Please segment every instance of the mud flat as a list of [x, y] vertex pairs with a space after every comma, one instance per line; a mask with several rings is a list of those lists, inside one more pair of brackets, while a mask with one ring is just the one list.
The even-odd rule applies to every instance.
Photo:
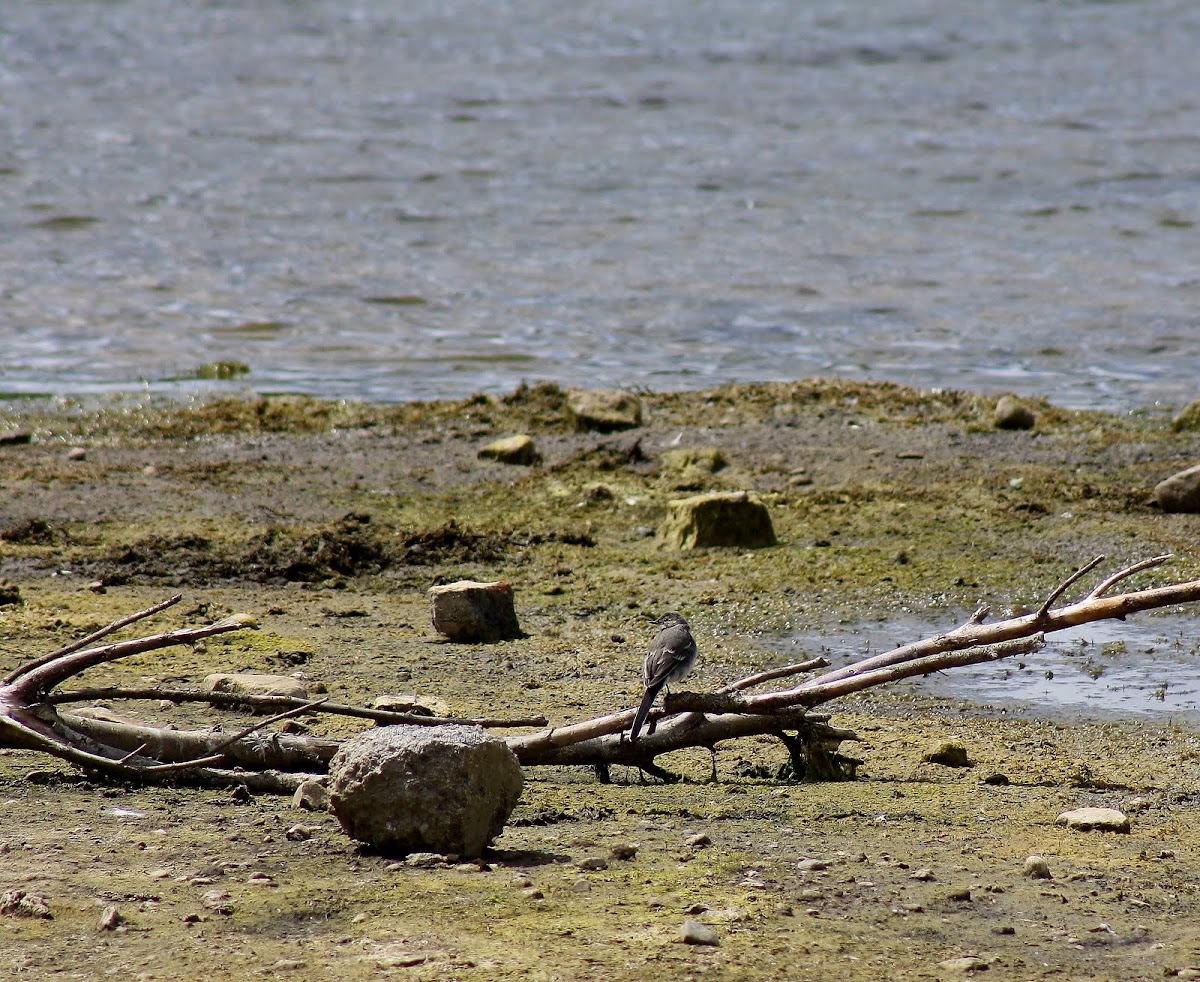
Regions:
[[[948, 628], [982, 601], [999, 612], [1034, 605], [1075, 567], [1101, 553], [1115, 566], [1171, 551], [1175, 562], [1137, 577], [1135, 587], [1200, 577], [1200, 516], [1163, 514], [1149, 502], [1155, 482], [1200, 460], [1200, 433], [1174, 430], [1167, 411], [1116, 417], [1035, 404], [1032, 430], [996, 429], [993, 397], [841, 382], [807, 381], [642, 395], [642, 425], [610, 433], [576, 430], [565, 394], [552, 386], [524, 387], [505, 398], [381, 407], [295, 399], [9, 407], [0, 412], [0, 449], [1, 671], [178, 591], [186, 600], [154, 621], [159, 630], [247, 611], [261, 629], [140, 656], [88, 674], [89, 682], [194, 684], [213, 671], [301, 672], [347, 703], [405, 691], [440, 700], [454, 715], [545, 714], [556, 724], [634, 705], [651, 616], [673, 608], [687, 613], [701, 647], [698, 690], [795, 656], [780, 640], [863, 622], [927, 620]], [[861, 979], [990, 978], [1152, 979], [1200, 977], [1200, 741], [1194, 720], [1168, 714], [1060, 716], [1007, 711], [901, 686], [832, 703], [833, 720], [861, 737], [843, 749], [863, 761], [856, 782], [797, 785], [780, 775], [786, 751], [769, 738], [719, 748], [715, 768], [704, 751], [660, 760], [685, 780], [669, 786], [620, 772], [605, 786], [591, 772], [533, 768], [514, 818], [483, 863], [416, 865], [359, 851], [328, 815], [298, 810], [287, 798], [98, 783], [28, 752], [0, 752], [0, 972], [18, 977], [247, 978], [272, 970], [304, 977], [446, 979], [648, 977]], [[672, 498], [731, 488], [753, 490], [769, 507], [778, 544], [768, 548], [666, 552], [653, 536]], [[439, 641], [429, 623], [427, 588], [464, 577], [512, 583], [524, 637], [484, 646]], [[204, 709], [143, 704], [113, 707], [131, 718], [233, 727], [237, 717]], [[1057, 816], [1084, 806], [1116, 807], [1131, 819], [1129, 833], [1069, 830]], [[516, 465], [478, 456], [481, 447], [517, 433], [532, 436], [541, 462]], [[945, 742], [960, 744], [971, 764], [959, 768], [922, 759]], [[1198, 612], [1182, 611], [1175, 622], [1185, 648], [1200, 636]], [[319, 719], [310, 732], [346, 736], [360, 724]]]

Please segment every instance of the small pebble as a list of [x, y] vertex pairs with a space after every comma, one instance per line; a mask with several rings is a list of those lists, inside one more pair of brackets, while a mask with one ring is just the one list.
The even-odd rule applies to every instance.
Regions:
[[108, 906], [103, 911], [99, 923], [99, 930], [104, 931], [114, 931], [122, 922], [122, 916], [116, 906]]
[[910, 879], [927, 882], [935, 880], [935, 876], [932, 870], [928, 868], [920, 868], [910, 874]]
[[205, 907], [213, 912], [228, 916], [234, 912], [230, 899], [230, 895], [227, 891], [216, 889], [206, 891], [202, 897], [202, 902]]
[[313, 834], [318, 828], [314, 826], [299, 825], [295, 825], [286, 830], [285, 834], [285, 838], [290, 841], [305, 841], [311, 839]]
[[681, 926], [680, 937], [683, 943], [694, 945], [719, 946], [719, 939], [713, 930], [700, 922], [692, 919], [686, 919]]
[[828, 861], [814, 858], [806, 858], [797, 862], [796, 869], [802, 872], [812, 872], [821, 871], [827, 869], [830, 865]]
[[976, 972], [986, 971], [989, 967], [987, 962], [975, 956], [964, 956], [945, 960], [938, 963], [938, 967], [945, 971], [964, 974]]
[[409, 854], [404, 861], [404, 865], [410, 868], [428, 869], [445, 867], [451, 864], [449, 860], [452, 858], [457, 863], [457, 857], [448, 857], [442, 854], [426, 852], [415, 852]]
[[305, 780], [297, 788], [293, 796], [293, 806], [303, 810], [316, 811], [327, 811], [329, 802], [328, 793], [324, 784], [316, 780]]
[[306, 963], [301, 960], [281, 958], [274, 962], [270, 967], [269, 971], [297, 971], [305, 967]]

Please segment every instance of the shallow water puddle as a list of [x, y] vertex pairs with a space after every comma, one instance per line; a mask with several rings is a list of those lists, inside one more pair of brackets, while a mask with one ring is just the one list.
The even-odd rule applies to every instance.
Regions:
[[[959, 699], [995, 709], [1020, 703], [1021, 711], [1053, 716], [1176, 715], [1200, 719], [1200, 615], [1175, 613], [1141, 614], [1127, 621], [1102, 621], [1051, 634], [1040, 652], [995, 662], [958, 668], [894, 684], [893, 689]], [[824, 655], [835, 668], [959, 626], [966, 617], [949, 612], [935, 623], [917, 615], [901, 614], [879, 623], [862, 623], [834, 631], [805, 633], [780, 641], [775, 647], [790, 660], [803, 652]]]

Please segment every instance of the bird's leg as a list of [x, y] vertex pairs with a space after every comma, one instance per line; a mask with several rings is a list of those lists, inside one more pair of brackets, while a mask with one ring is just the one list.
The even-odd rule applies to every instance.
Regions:
[[714, 745], [709, 748], [711, 757], [711, 766], [710, 783], [717, 783], [718, 779], [717, 772], [717, 755], [716, 746]]

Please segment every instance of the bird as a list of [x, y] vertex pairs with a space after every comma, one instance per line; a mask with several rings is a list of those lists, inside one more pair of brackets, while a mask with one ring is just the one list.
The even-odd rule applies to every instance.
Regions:
[[641, 703], [635, 715], [629, 737], [631, 742], [637, 739], [657, 695], [663, 687], [684, 678], [691, 672], [697, 656], [697, 647], [687, 622], [680, 614], [672, 612], [664, 614], [652, 622], [660, 627], [643, 662], [642, 671], [645, 689]]

